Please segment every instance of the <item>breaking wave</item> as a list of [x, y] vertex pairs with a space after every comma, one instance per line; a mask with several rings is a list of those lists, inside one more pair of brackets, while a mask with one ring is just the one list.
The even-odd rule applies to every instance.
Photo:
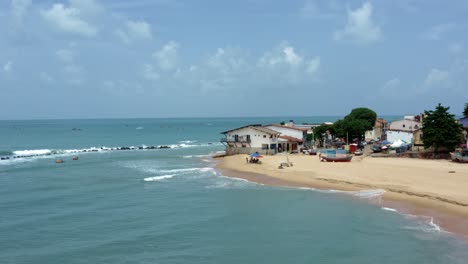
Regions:
[[[199, 147], [205, 147], [217, 145], [217, 143], [190, 144], [184, 143], [179, 143], [181, 144], [162, 145], [150, 146], [146, 145], [136, 146], [106, 147], [106, 146], [97, 147], [93, 147], [78, 149], [40, 149], [22, 150], [6, 151], [2, 151], [0, 157], [0, 162], [15, 159], [19, 159], [35, 157], [42, 156], [59, 155], [72, 154], [94, 152], [124, 151], [139, 150], [151, 150], [174, 149], [182, 148]], [[196, 155], [193, 157], [205, 157], [210, 155]], [[195, 142], [194, 140], [189, 142]]]
[[164, 175], [160, 176], [150, 177], [144, 178], [144, 181], [150, 182], [151, 181], [161, 181], [167, 179], [173, 178], [176, 175]]

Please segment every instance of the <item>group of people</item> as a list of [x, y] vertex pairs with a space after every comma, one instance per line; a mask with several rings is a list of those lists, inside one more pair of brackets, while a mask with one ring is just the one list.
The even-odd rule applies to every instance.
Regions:
[[259, 163], [260, 160], [258, 158], [252, 157], [248, 158], [250, 157], [246, 157], [246, 162], [249, 163]]

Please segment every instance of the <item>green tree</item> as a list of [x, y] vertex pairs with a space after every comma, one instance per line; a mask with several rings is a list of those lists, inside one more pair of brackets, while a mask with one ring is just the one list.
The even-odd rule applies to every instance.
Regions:
[[330, 130], [331, 133], [334, 134], [334, 130], [332, 125], [322, 124], [319, 126], [314, 128], [313, 131], [315, 140], [322, 139], [324, 139], [323, 138], [322, 134], [326, 132], [328, 130]]
[[361, 141], [363, 138], [363, 134], [368, 130], [372, 129], [376, 121], [377, 115], [373, 110], [366, 108], [356, 108], [351, 111], [345, 118], [334, 123], [333, 127], [335, 132], [338, 137], [347, 137], [351, 140], [357, 138]]
[[440, 150], [444, 148], [449, 151], [453, 150], [460, 142], [462, 135], [462, 130], [461, 126], [456, 121], [455, 116], [449, 113], [448, 111], [451, 107], [444, 107], [439, 103], [434, 110], [424, 111], [425, 116], [423, 120], [423, 125], [422, 129], [424, 146], [426, 149], [432, 147], [436, 153]]
[[377, 116], [377, 114], [372, 110], [368, 108], [360, 107], [362, 108], [356, 108], [351, 111], [351, 113], [344, 117], [345, 120], [364, 120], [368, 122], [367, 129], [365, 130], [370, 130], [374, 126]]
[[467, 118], [468, 118], [468, 103], [465, 103], [463, 114], [464, 117]]

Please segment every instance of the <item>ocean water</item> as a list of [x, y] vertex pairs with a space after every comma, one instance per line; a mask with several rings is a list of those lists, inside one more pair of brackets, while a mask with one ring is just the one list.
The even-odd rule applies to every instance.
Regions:
[[[467, 263], [466, 243], [441, 229], [428, 217], [405, 216], [379, 205], [380, 190], [353, 192], [321, 191], [302, 188], [271, 187], [225, 177], [213, 168], [216, 162], [209, 155], [223, 150], [220, 132], [249, 123], [275, 123], [288, 120], [284, 118], [212, 118], [208, 119], [149, 119], [0, 121], [0, 157], [42, 154], [34, 157], [0, 160], [0, 263], [278, 263]], [[337, 117], [315, 117], [311, 118], [293, 118], [297, 123], [332, 121]], [[123, 146], [135, 146], [134, 150], [106, 150]], [[163, 146], [171, 148], [159, 149], [137, 149], [143, 146]], [[58, 165], [53, 161], [59, 158], [66, 161]], [[80, 159], [73, 162], [72, 157], [77, 155]]]

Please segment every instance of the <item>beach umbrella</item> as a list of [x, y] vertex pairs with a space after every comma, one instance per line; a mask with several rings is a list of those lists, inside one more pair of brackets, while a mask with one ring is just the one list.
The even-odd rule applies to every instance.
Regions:
[[253, 158], [262, 158], [262, 156], [257, 152], [256, 152], [249, 155]]

